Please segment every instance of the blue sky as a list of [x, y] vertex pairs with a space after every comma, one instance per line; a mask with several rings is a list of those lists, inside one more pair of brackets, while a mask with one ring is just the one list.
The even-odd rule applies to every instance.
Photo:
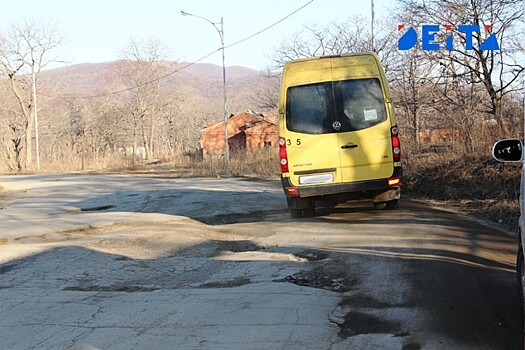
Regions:
[[[221, 47], [219, 35], [212, 25], [201, 19], [182, 16], [179, 11], [183, 10], [207, 18], [214, 22], [219, 22], [222, 15], [224, 19], [225, 45], [228, 45], [243, 39], [274, 23], [310, 1], [307, 0], [112, 0], [66, 1], [62, 0], [28, 0], [3, 2], [0, 14], [0, 31], [5, 32], [11, 24], [27, 19], [32, 21], [55, 22], [66, 36], [66, 42], [54, 53], [62, 60], [66, 61], [70, 64], [111, 61], [119, 59], [126, 44], [130, 38], [138, 39], [157, 38], [168, 48], [169, 59], [192, 62]], [[306, 24], [326, 24], [333, 21], [341, 21], [352, 15], [371, 17], [370, 1], [348, 0], [314, 0], [311, 4], [275, 27], [243, 43], [227, 49], [225, 53], [227, 66], [239, 65], [255, 69], [263, 69], [269, 65], [268, 57], [277, 44], [299, 30]], [[376, 19], [387, 14], [392, 1], [382, 0], [374, 0]], [[202, 61], [206, 63], [223, 64], [220, 51]]]

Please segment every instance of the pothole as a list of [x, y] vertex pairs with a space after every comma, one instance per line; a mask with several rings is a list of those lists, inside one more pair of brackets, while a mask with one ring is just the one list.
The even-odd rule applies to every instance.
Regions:
[[245, 223], [258, 222], [267, 220], [269, 216], [279, 214], [287, 215], [286, 210], [266, 210], [264, 211], [255, 211], [247, 213], [224, 214], [211, 216], [201, 217], [197, 217], [194, 219], [206, 224], [214, 226], [221, 225], [240, 223]]
[[125, 256], [120, 256], [113, 259], [116, 261], [132, 261], [133, 259], [129, 257]]
[[3, 274], [15, 269], [16, 269], [18, 264], [16, 263], [6, 263], [8, 264], [4, 264], [0, 265], [0, 274]]
[[62, 290], [66, 291], [87, 292], [125, 292], [129, 293], [140, 292], [151, 292], [157, 290], [157, 288], [148, 287], [133, 285], [125, 286], [119, 285], [107, 286], [93, 285], [88, 286], [73, 286], [67, 287]]
[[80, 208], [80, 211], [84, 212], [101, 211], [111, 209], [115, 207], [115, 205], [102, 205], [104, 206], [99, 206], [84, 208]]
[[304, 250], [297, 252], [297, 249], [288, 247], [281, 247], [274, 245], [260, 245], [248, 240], [242, 240], [238, 241], [216, 241], [215, 257], [233, 260], [285, 260], [305, 263], [322, 261], [327, 259], [329, 255], [327, 252], [319, 250], [311, 249]]
[[370, 314], [358, 311], [352, 311], [345, 315], [343, 323], [339, 325], [340, 329], [339, 336], [342, 338], [352, 337], [363, 334], [395, 334], [399, 332], [400, 328], [400, 323], [396, 321], [386, 320]]
[[239, 240], [237, 241], [217, 241], [216, 244], [218, 245], [216, 249], [217, 252], [228, 251], [236, 253], [242, 252], [257, 251], [266, 249], [266, 248], [248, 240]]
[[116, 207], [117, 206], [110, 204], [112, 205], [106, 205], [90, 207], [82, 208], [74, 208], [67, 210], [70, 212], [74, 212], [72, 213], [79, 212], [91, 212], [108, 210]]
[[402, 350], [421, 350], [422, 348], [421, 344], [414, 342], [410, 342], [405, 344], [404, 343]]
[[360, 294], [347, 295], [346, 294], [330, 316], [330, 321], [336, 324], [339, 328], [339, 337], [343, 338], [347, 338], [365, 334], [390, 334], [394, 337], [405, 338], [405, 343], [402, 350], [419, 350], [421, 346], [417, 343], [411, 342], [412, 339], [410, 333], [403, 329], [400, 321], [384, 316], [386, 313], [381, 310], [386, 309], [390, 309], [400, 307], [400, 305], [396, 305], [380, 300], [368, 295]]
[[311, 249], [307, 250], [306, 250], [293, 254], [296, 256], [302, 259], [306, 259], [308, 261], [319, 261], [327, 259], [329, 257], [328, 253], [323, 251]]
[[333, 278], [326, 276], [318, 275], [314, 273], [306, 271], [302, 271], [292, 275], [287, 276], [283, 279], [275, 280], [275, 282], [286, 282], [295, 284], [301, 286], [322, 289], [342, 293], [349, 291], [351, 289], [352, 283], [345, 278], [342, 277], [338, 278]]
[[251, 280], [247, 278], [236, 278], [232, 280], [222, 281], [221, 281], [206, 283], [199, 286], [199, 288], [232, 288], [241, 286], [246, 285], [251, 283]]
[[332, 273], [328, 270], [321, 268], [315, 268], [310, 271], [301, 271], [292, 275], [287, 276], [283, 279], [275, 280], [277, 282], [287, 282], [302, 286], [327, 290], [342, 293], [350, 291], [358, 282], [357, 279], [351, 279], [343, 274]]

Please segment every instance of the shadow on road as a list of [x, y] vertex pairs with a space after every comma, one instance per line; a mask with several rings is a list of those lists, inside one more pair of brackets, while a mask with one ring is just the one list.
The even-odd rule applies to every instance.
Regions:
[[165, 186], [161, 189], [152, 188], [141, 190], [130, 181], [126, 180], [127, 186], [119, 186], [111, 193], [101, 194], [88, 199], [73, 203], [71, 212], [127, 212], [152, 213], [184, 216], [211, 225], [218, 225], [235, 223], [263, 221], [277, 217], [287, 217], [286, 201], [280, 188], [276, 186], [276, 182], [260, 182], [248, 183], [243, 179], [239, 179], [237, 183], [242, 184], [237, 190], [234, 186], [220, 187], [216, 180], [211, 179], [209, 188], [200, 188], [198, 184], [189, 187], [176, 185], [172, 187]]
[[[511, 265], [445, 250], [398, 248], [383, 246], [355, 247], [350, 246], [316, 250], [305, 246], [284, 246], [266, 247], [249, 240], [239, 241], [211, 240], [155, 259], [133, 259], [123, 255], [111, 254], [76, 246], [57, 248], [0, 266], [0, 286], [5, 314], [3, 331], [5, 344], [16, 344], [21, 340], [6, 331], [21, 324], [34, 324], [33, 314], [39, 315], [37, 324], [53, 332], [60, 332], [61, 327], [98, 328], [101, 324], [108, 328], [125, 327], [129, 322], [140, 329], [140, 314], [131, 316], [125, 312], [126, 305], [121, 305], [123, 315], [104, 312], [108, 298], [114, 298], [120, 293], [141, 293], [141, 297], [133, 298], [134, 303], [147, 303], [149, 293], [173, 290], [214, 290], [220, 294], [231, 293], [233, 298], [239, 298], [239, 287], [264, 283], [291, 283], [303, 288], [317, 288], [339, 293], [339, 309], [344, 311], [338, 322], [340, 341], [348, 340], [357, 336], [387, 334], [403, 339], [404, 349], [420, 349], [433, 340], [438, 339], [446, 349], [447, 341], [470, 348], [519, 349], [523, 343], [521, 314]], [[80, 303], [90, 296], [100, 301], [100, 312], [93, 318], [91, 314], [79, 315], [81, 321], [60, 323], [49, 310], [59, 309], [60, 305]], [[40, 297], [19, 304], [15, 303], [19, 290], [29, 290]], [[278, 253], [297, 257], [297, 261], [278, 261], [269, 258]], [[32, 336], [33, 345], [45, 343], [48, 333], [41, 332]], [[239, 324], [245, 322], [245, 311], [242, 316], [228, 315], [228, 324]], [[256, 320], [262, 306], [254, 300], [253, 309], [246, 310]], [[186, 298], [170, 300], [171, 309], [191, 302]], [[253, 261], [243, 259], [246, 253], [265, 253]], [[286, 276], [278, 271], [297, 271]], [[62, 293], [59, 299], [50, 290]], [[52, 294], [55, 300], [47, 300], [45, 296]], [[193, 330], [197, 335], [200, 329], [197, 324]], [[83, 293], [80, 301], [74, 293]], [[287, 296], [276, 294], [273, 298], [283, 298]], [[210, 306], [210, 312], [221, 311]], [[97, 345], [104, 347], [104, 339]], [[230, 259], [220, 259], [226, 254]], [[177, 320], [183, 326], [185, 320]]]

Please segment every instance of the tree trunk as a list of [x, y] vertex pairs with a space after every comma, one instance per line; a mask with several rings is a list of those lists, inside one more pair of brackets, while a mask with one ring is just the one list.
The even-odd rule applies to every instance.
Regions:
[[503, 119], [503, 113], [502, 102], [501, 98], [499, 98], [494, 94], [495, 95], [491, 96], [491, 100], [493, 112], [499, 128], [502, 134], [502, 136], [509, 136], [510, 132], [507, 124]]
[[148, 153], [151, 158], [155, 158], [154, 153], [154, 146], [155, 128], [155, 124], [154, 115], [155, 111], [152, 111], [151, 121], [151, 125], [149, 139], [149, 143], [148, 147], [149, 147]]
[[28, 169], [32, 168], [33, 158], [33, 152], [32, 154], [33, 149], [33, 145], [34, 123], [34, 116], [33, 111], [31, 108], [29, 115], [28, 115], [26, 131], [26, 169]]

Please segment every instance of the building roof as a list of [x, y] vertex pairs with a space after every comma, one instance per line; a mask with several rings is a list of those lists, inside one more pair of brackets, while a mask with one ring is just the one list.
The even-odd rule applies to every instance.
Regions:
[[[252, 111], [248, 111], [235, 115], [231, 115], [228, 120], [228, 125], [239, 123], [238, 130], [245, 130], [253, 127], [261, 123], [266, 123], [274, 125], [278, 125], [276, 123], [269, 120], [262, 114], [253, 112]], [[202, 131], [204, 133], [211, 131], [212, 129], [223, 128], [224, 126], [224, 120], [203, 128]]]

